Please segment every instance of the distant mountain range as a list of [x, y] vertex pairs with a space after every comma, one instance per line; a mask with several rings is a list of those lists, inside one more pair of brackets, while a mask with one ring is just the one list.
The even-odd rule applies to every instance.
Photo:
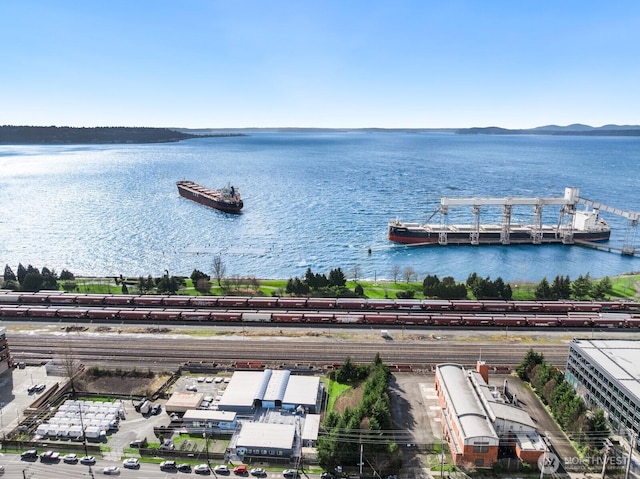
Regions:
[[565, 126], [550, 125], [528, 129], [508, 129], [497, 127], [488, 127], [482, 128], [478, 127], [454, 130], [456, 134], [479, 134], [502, 135], [563, 135], [586, 136], [640, 136], [640, 125], [606, 125], [599, 127], [594, 127], [582, 124], [573, 124]]

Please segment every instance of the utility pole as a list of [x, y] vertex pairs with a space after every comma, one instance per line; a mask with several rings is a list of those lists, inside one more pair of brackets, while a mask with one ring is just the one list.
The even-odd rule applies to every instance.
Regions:
[[363, 470], [363, 444], [360, 444], [360, 454], [359, 469], [359, 473], [361, 477]]
[[606, 468], [608, 457], [610, 450], [610, 443], [607, 439], [607, 443], [605, 447], [602, 470], [601, 471], [601, 479], [605, 479]]
[[630, 444], [629, 451], [629, 455], [628, 457], [626, 466], [624, 479], [628, 479], [632, 460], [633, 452], [636, 442], [636, 438], [637, 436], [635, 432], [631, 430], [629, 430], [630, 438], [629, 442]]

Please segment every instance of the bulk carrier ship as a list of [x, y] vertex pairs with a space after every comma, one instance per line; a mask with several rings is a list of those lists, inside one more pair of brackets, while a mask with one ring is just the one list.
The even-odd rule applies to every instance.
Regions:
[[[611, 231], [609, 225], [599, 217], [599, 209], [616, 210], [578, 197], [578, 188], [565, 188], [565, 195], [561, 198], [441, 198], [440, 206], [436, 213], [440, 212], [442, 220], [440, 224], [403, 223], [398, 220], [392, 221], [388, 224], [388, 239], [394, 242], [415, 245], [498, 245], [521, 244], [572, 244], [576, 241], [589, 242], [600, 242], [609, 240]], [[472, 206], [474, 222], [470, 224], [446, 224], [450, 206]], [[511, 224], [511, 214], [514, 206], [533, 205], [534, 217], [532, 224]], [[502, 207], [502, 219], [500, 223], [492, 224], [480, 224], [480, 212], [483, 207]], [[557, 225], [542, 224], [542, 208], [548, 205], [560, 205], [560, 215]], [[577, 210], [578, 203], [584, 204], [589, 209]]]
[[177, 181], [177, 186], [180, 196], [196, 202], [208, 207], [223, 211], [228, 213], [239, 214], [244, 205], [238, 189], [232, 186], [225, 187], [221, 189], [215, 190], [199, 185], [191, 181]]

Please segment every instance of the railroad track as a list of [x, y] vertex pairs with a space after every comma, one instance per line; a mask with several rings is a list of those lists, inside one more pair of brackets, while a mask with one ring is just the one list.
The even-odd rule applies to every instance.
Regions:
[[[26, 334], [12, 334], [10, 342], [13, 358], [17, 361], [40, 362], [54, 358], [71, 356], [86, 364], [150, 367], [154, 369], [169, 369], [190, 361], [223, 364], [232, 364], [237, 361], [258, 361], [272, 366], [300, 364], [318, 367], [341, 363], [349, 356], [356, 363], [370, 363], [378, 352], [386, 364], [409, 365], [416, 369], [430, 368], [436, 364], [444, 362], [456, 362], [472, 366], [480, 358], [492, 366], [516, 367], [532, 344], [510, 344], [507, 348], [503, 342], [474, 340], [468, 343], [458, 337], [453, 340], [439, 340], [373, 341], [362, 334], [350, 330], [349, 339], [331, 337], [302, 340], [275, 336], [269, 337], [246, 338], [239, 335], [232, 339], [196, 338], [185, 334], [170, 336], [108, 333], [104, 334], [82, 333], [65, 336], [48, 333], [37, 334], [38, 339]], [[564, 343], [536, 345], [535, 350], [544, 354], [547, 360], [558, 367], [565, 367], [569, 347]]]

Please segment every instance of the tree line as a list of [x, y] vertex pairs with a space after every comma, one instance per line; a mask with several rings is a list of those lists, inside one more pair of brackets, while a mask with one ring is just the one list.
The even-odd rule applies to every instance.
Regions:
[[[441, 279], [436, 275], [428, 275], [424, 278], [420, 287], [411, 286], [407, 289], [395, 292], [397, 298], [413, 298], [420, 292], [425, 298], [444, 299], [487, 299], [512, 300], [513, 288], [500, 277], [494, 280], [489, 277], [481, 277], [475, 272], [470, 274], [465, 282], [456, 282], [453, 277], [447, 276]], [[296, 296], [365, 297], [364, 287], [356, 282], [352, 290], [346, 287], [347, 280], [344, 272], [339, 267], [330, 270], [328, 275], [314, 272], [308, 267], [303, 278], [289, 278], [284, 289], [271, 293], [275, 295], [286, 294]], [[612, 292], [612, 282], [608, 276], [596, 281], [587, 273], [572, 281], [569, 276], [557, 275], [551, 283], [545, 277], [534, 287], [534, 298], [538, 300], [589, 299], [603, 299]], [[26, 267], [19, 263], [16, 275], [8, 264], [5, 267], [2, 289], [26, 291], [59, 290], [61, 285], [65, 291], [77, 290], [74, 274], [65, 269], [58, 275], [55, 270], [44, 267], [39, 269], [30, 265]], [[215, 256], [212, 266], [213, 272], [211, 276], [195, 268], [190, 276], [195, 290], [203, 294], [209, 294], [214, 283], [224, 290], [231, 293], [236, 292], [244, 294], [260, 294], [260, 281], [253, 277], [227, 276], [225, 265], [220, 256]], [[167, 271], [162, 277], [139, 276], [136, 283], [115, 276], [116, 285], [121, 284], [122, 292], [127, 294], [131, 285], [135, 286], [140, 294], [160, 293], [175, 294], [186, 285], [186, 278], [181, 276], [170, 276]], [[415, 274], [412, 269], [408, 273]]]
[[530, 383], [534, 391], [549, 408], [554, 418], [571, 439], [576, 441], [587, 453], [592, 454], [602, 450], [606, 440], [610, 433], [604, 412], [600, 407], [590, 412], [582, 398], [577, 394], [572, 386], [565, 378], [563, 372], [546, 361], [543, 354], [530, 349], [516, 369], [517, 374], [520, 379]]
[[54, 269], [50, 269], [46, 267], [39, 269], [30, 264], [26, 267], [19, 263], [16, 274], [8, 264], [5, 266], [3, 278], [2, 289], [16, 290], [30, 292], [36, 292], [42, 290], [59, 290], [59, 286], [58, 281], [71, 282], [74, 280], [74, 274], [65, 269], [58, 275]]
[[340, 383], [362, 388], [362, 399], [357, 406], [344, 408], [341, 413], [334, 410], [328, 412], [322, 424], [325, 434], [318, 439], [318, 461], [325, 470], [334, 470], [336, 466], [356, 466], [359, 462], [361, 445], [364, 458], [379, 473], [393, 471], [399, 469], [401, 464], [400, 451], [397, 444], [387, 441], [384, 437], [386, 432], [393, 430], [389, 402], [388, 382], [391, 376], [388, 368], [377, 353], [371, 365], [355, 365], [349, 358], [335, 371], [329, 377]]

